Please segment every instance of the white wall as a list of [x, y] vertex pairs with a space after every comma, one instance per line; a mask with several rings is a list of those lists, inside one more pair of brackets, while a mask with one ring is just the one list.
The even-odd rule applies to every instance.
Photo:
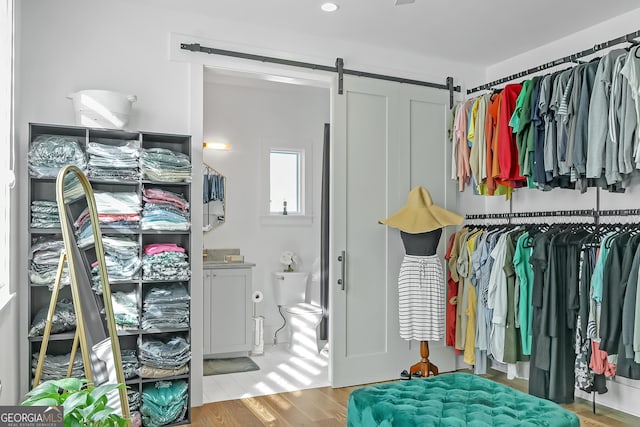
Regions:
[[[297, 270], [311, 272], [320, 255], [320, 208], [322, 154], [324, 123], [329, 123], [329, 90], [279, 83], [262, 82], [246, 80], [246, 85], [241, 81], [234, 85], [215, 83], [205, 83], [204, 114], [204, 137], [206, 141], [223, 140], [232, 144], [232, 151], [205, 150], [203, 160], [227, 177], [226, 223], [204, 235], [204, 248], [239, 248], [247, 261], [257, 264], [253, 271], [253, 289], [263, 291], [265, 298], [256, 311], [265, 317], [265, 343], [271, 344], [274, 332], [283, 324], [273, 297], [271, 273], [283, 269], [278, 260], [283, 251], [292, 250], [303, 260]], [[302, 225], [292, 216], [285, 217], [279, 224], [262, 223], [261, 213], [264, 209], [260, 204], [269, 198], [264, 192], [263, 174], [269, 162], [265, 152], [270, 146], [288, 148], [305, 148], [307, 156], [311, 156], [311, 193], [306, 196], [312, 198], [311, 223]], [[319, 272], [313, 278], [312, 289], [315, 302], [319, 304]], [[287, 340], [283, 332], [278, 334], [278, 341]]]
[[0, 363], [0, 379], [2, 386], [0, 393], [0, 405], [13, 405], [21, 401], [22, 397], [19, 392], [19, 380], [18, 375], [19, 357], [19, 353], [12, 349], [17, 349], [18, 343], [18, 310], [15, 298], [5, 307], [0, 312], [0, 335], [6, 348], [1, 357], [2, 363]]
[[[607, 41], [637, 30], [640, 19], [640, 9], [607, 21], [549, 44], [488, 67], [486, 79], [487, 82], [593, 47], [595, 44]], [[596, 209], [596, 189], [590, 189], [584, 194], [574, 190], [555, 189], [550, 192], [543, 192], [536, 190], [520, 189], [513, 194], [513, 212], [551, 210]], [[640, 382], [623, 379], [608, 381], [609, 392], [596, 398], [599, 403], [640, 416], [640, 409], [636, 403], [640, 398]], [[466, 213], [509, 212], [509, 202], [503, 197], [494, 197], [474, 196], [468, 191], [458, 196], [460, 210]], [[600, 190], [600, 209], [614, 209], [637, 208], [640, 191], [640, 182], [635, 180], [625, 194], [614, 194]], [[576, 393], [580, 397], [590, 399], [590, 396], [584, 393]]]

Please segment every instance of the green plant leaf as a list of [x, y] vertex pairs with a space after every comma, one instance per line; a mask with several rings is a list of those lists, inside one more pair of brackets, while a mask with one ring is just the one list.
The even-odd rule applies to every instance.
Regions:
[[64, 379], [52, 380], [51, 379], [51, 383], [59, 388], [72, 392], [82, 390], [80, 389], [89, 381], [85, 379], [73, 378], [62, 378]]
[[87, 403], [88, 392], [85, 390], [81, 390], [75, 393], [70, 394], [63, 404], [65, 414], [69, 413], [73, 413], [77, 408], [81, 407], [85, 407]]
[[41, 383], [26, 394], [27, 397], [37, 396], [44, 395], [49, 395], [53, 393], [58, 393], [58, 387], [50, 381], [46, 381]]
[[65, 413], [64, 418], [64, 427], [83, 427], [83, 425], [80, 420], [77, 419], [74, 415], [75, 414], [69, 414]]
[[130, 421], [131, 420], [126, 418], [120, 417], [118, 417], [117, 423], [118, 427], [126, 427], [129, 425]]
[[93, 412], [95, 412], [96, 407], [92, 404], [85, 407], [80, 407], [76, 409], [79, 414], [85, 419], [90, 419]]
[[109, 407], [106, 408], [101, 410], [97, 412], [91, 417], [91, 421], [96, 422], [101, 422], [109, 419], [113, 416], [116, 416], [113, 409]]
[[90, 392], [90, 397], [92, 401], [96, 400], [110, 392], [125, 387], [124, 385], [114, 384], [103, 384], [95, 388]]
[[30, 399], [22, 403], [22, 406], [56, 406], [60, 405], [59, 400], [53, 397], [39, 397], [31, 399]]
[[92, 413], [95, 413], [107, 407], [108, 400], [107, 400], [106, 396], [102, 396], [97, 400], [92, 403]]
[[23, 406], [36, 406], [35, 402], [39, 401], [46, 398], [49, 399], [54, 399], [56, 402], [56, 406], [61, 404], [64, 400], [63, 396], [57, 393], [58, 392], [53, 392], [53, 393], [33, 395], [21, 404]]

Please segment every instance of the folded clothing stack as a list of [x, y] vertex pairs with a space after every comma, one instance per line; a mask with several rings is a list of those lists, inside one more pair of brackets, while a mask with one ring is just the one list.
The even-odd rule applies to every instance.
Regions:
[[136, 140], [125, 141], [124, 145], [107, 145], [95, 142], [89, 142], [87, 148], [89, 159], [88, 166], [89, 168], [88, 177], [112, 181], [137, 181], [140, 177], [139, 165], [140, 147], [140, 142]]
[[191, 163], [189, 157], [185, 153], [176, 152], [163, 148], [150, 148], [142, 150], [140, 162], [140, 168], [144, 179], [162, 182], [190, 182], [191, 178]]
[[121, 349], [121, 358], [123, 370], [123, 374], [125, 379], [130, 379], [135, 377], [139, 375], [139, 363], [135, 349]]
[[58, 208], [56, 201], [40, 200], [34, 200], [31, 204], [31, 228], [57, 228], [61, 227]]
[[141, 404], [141, 394], [137, 390], [129, 389], [131, 388], [127, 389], [127, 398], [130, 412], [131, 411], [135, 411], [139, 409]]
[[[120, 229], [138, 228], [140, 220], [141, 202], [139, 195], [134, 192], [95, 192], [94, 194], [98, 216], [99, 225]], [[78, 217], [74, 223], [76, 230], [76, 235], [79, 240], [85, 239], [92, 234], [91, 221], [88, 208], [85, 208]]]
[[184, 281], [189, 279], [191, 272], [185, 249], [174, 243], [154, 243], [143, 246], [144, 253], [142, 262], [143, 274], [143, 279], [159, 281], [163, 280]]
[[175, 381], [161, 381], [143, 386], [141, 411], [143, 418], [143, 425], [146, 427], [157, 427], [182, 420], [185, 416], [188, 404], [188, 385], [186, 381], [181, 380]]
[[[71, 353], [59, 355], [53, 355], [47, 354], [44, 360], [42, 370], [41, 381], [56, 379], [66, 378], [68, 373], [69, 364], [71, 357]], [[71, 377], [78, 378], [84, 378], [85, 376], [82, 357], [80, 351], [78, 351], [75, 356], [71, 373]], [[37, 352], [32, 355], [32, 364], [31, 362], [32, 373], [35, 374], [40, 353]]]
[[136, 329], [139, 327], [139, 322], [140, 318], [137, 297], [137, 293], [135, 290], [130, 292], [122, 292], [120, 291], [111, 293], [113, 312], [117, 329], [127, 330]]
[[[142, 263], [139, 257], [139, 245], [136, 240], [124, 237], [114, 237], [104, 236], [102, 239], [108, 278], [110, 282], [135, 280], [139, 277], [139, 273]], [[99, 296], [102, 292], [102, 288], [99, 275], [99, 267], [97, 261], [91, 264], [92, 282], [92, 287]], [[92, 234], [78, 243], [81, 248], [93, 241], [93, 237]]]
[[83, 171], [86, 170], [87, 163], [85, 154], [77, 137], [56, 135], [51, 135], [43, 134], [36, 137], [33, 141], [28, 154], [29, 172], [32, 177], [47, 178], [55, 178], [62, 167], [68, 165], [75, 165]]
[[141, 226], [143, 230], [151, 229], [156, 230], [181, 231], [189, 230], [190, 224], [189, 203], [182, 195], [164, 190], [155, 188], [145, 188], [143, 191], [143, 199], [145, 203], [142, 211]]
[[165, 340], [158, 338], [151, 338], [143, 337], [142, 342], [139, 348], [139, 359], [141, 363], [140, 372], [140, 377], [157, 378], [186, 374], [189, 370], [188, 364], [191, 358], [190, 345], [182, 336], [173, 336]]
[[[58, 237], [57, 238], [51, 237], [41, 236], [33, 240], [31, 248], [31, 261], [29, 274], [30, 282], [35, 285], [47, 286], [51, 290], [55, 285], [56, 276], [61, 254], [64, 249], [64, 243], [62, 239]], [[70, 284], [70, 279], [66, 262], [63, 268], [63, 274], [61, 278], [60, 286], [63, 287]]]
[[[67, 331], [74, 330], [76, 326], [76, 318], [73, 304], [70, 300], [64, 299], [60, 299], [56, 305], [54, 314], [52, 319], [51, 330], [51, 334], [59, 333]], [[42, 336], [47, 322], [48, 306], [41, 307], [34, 317], [31, 328], [29, 332], [29, 337]]]
[[166, 286], [158, 286], [150, 288], [143, 300], [142, 329], [167, 328], [189, 328], [189, 305], [190, 297], [186, 288], [183, 284], [176, 283]]

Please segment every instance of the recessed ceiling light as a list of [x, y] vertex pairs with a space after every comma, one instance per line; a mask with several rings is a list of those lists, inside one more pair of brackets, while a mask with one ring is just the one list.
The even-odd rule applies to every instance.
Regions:
[[328, 3], [324, 3], [321, 5], [321, 9], [326, 12], [334, 12], [338, 10], [339, 6], [335, 3], [327, 2]]

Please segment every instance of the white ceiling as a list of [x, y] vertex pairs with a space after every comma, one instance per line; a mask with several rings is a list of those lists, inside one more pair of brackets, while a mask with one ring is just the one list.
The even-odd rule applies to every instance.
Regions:
[[395, 0], [335, 0], [340, 6], [339, 11], [330, 14], [320, 11], [320, 0], [152, 0], [152, 6], [184, 11], [249, 26], [259, 31], [274, 28], [335, 40], [370, 44], [427, 56], [434, 56], [484, 66], [493, 64], [640, 7], [638, 0], [431, 0], [415, 0], [415, 3], [395, 6]]

